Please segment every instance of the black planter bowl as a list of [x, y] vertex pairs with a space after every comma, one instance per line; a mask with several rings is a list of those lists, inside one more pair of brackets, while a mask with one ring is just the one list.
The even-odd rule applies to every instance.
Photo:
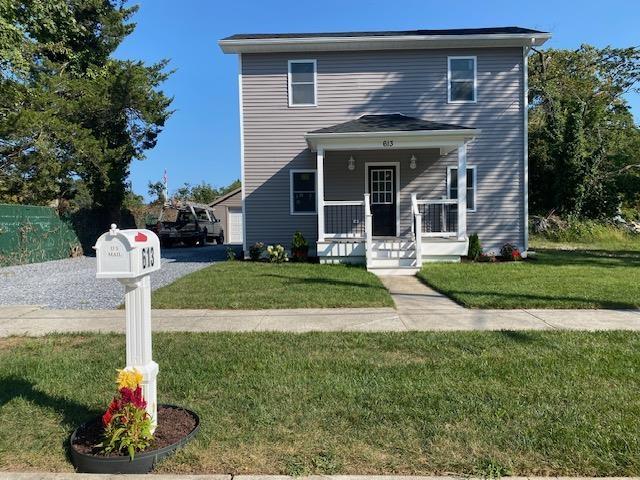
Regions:
[[157, 406], [180, 409], [189, 413], [195, 420], [195, 426], [192, 431], [176, 443], [157, 449], [136, 453], [132, 461], [128, 455], [122, 456], [107, 456], [87, 454], [78, 452], [73, 446], [79, 431], [94, 423], [96, 419], [91, 420], [78, 427], [72, 434], [70, 438], [70, 453], [72, 462], [78, 473], [128, 474], [140, 474], [149, 473], [159, 461], [170, 455], [194, 438], [200, 427], [200, 420], [198, 415], [194, 412], [185, 408], [166, 404]]

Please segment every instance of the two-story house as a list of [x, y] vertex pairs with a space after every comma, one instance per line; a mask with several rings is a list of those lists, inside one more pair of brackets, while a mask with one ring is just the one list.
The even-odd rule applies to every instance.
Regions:
[[508, 241], [527, 251], [527, 57], [531, 47], [539, 46], [551, 37], [549, 33], [517, 27], [467, 29], [293, 34], [240, 34], [219, 41], [223, 52], [238, 54], [241, 133], [242, 195], [244, 214], [244, 250], [257, 241], [288, 246], [296, 229], [304, 234], [322, 262], [361, 262], [379, 273], [412, 273], [426, 260], [458, 260], [467, 253], [468, 235], [477, 232], [485, 249], [496, 251]]

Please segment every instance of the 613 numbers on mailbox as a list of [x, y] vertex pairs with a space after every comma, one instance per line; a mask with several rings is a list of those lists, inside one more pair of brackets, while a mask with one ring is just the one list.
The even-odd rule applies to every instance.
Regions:
[[142, 260], [142, 269], [146, 269], [148, 267], [153, 267], [155, 262], [154, 249], [153, 247], [145, 247], [147, 248], [142, 248], [141, 252]]

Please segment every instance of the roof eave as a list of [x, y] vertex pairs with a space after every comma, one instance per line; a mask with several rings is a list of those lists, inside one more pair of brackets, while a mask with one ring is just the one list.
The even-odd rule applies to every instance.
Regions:
[[[481, 133], [481, 129], [461, 128], [463, 129], [439, 130], [388, 131], [364, 132], [316, 133], [309, 133], [305, 134], [305, 139], [311, 151], [316, 151], [319, 145], [333, 145], [342, 144], [347, 149], [354, 147], [355, 143], [360, 141], [383, 140], [397, 138], [404, 140], [410, 140], [403, 145], [399, 144], [396, 148], [419, 148], [420, 141], [424, 140], [425, 148], [435, 147], [441, 145], [449, 145], [466, 142], [474, 138]], [[380, 149], [385, 148], [380, 145]]]
[[462, 35], [421, 35], [346, 37], [323, 37], [244, 39], [221, 39], [218, 44], [224, 53], [251, 53], [313, 51], [364, 50], [415, 49], [478, 47], [507, 47], [540, 46], [552, 37], [550, 33], [524, 33], [522, 34], [484, 34]]

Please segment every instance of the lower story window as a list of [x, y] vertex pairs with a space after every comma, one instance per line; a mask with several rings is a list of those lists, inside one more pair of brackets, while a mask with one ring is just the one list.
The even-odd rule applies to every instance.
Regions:
[[[476, 188], [476, 170], [475, 166], [467, 168], [466, 190], [467, 194], [467, 210], [473, 212], [476, 210], [476, 200], [475, 196]], [[458, 199], [458, 169], [453, 167], [449, 167], [447, 177], [448, 195], [450, 199]]]
[[316, 170], [290, 170], [290, 214], [317, 214], [316, 204]]

